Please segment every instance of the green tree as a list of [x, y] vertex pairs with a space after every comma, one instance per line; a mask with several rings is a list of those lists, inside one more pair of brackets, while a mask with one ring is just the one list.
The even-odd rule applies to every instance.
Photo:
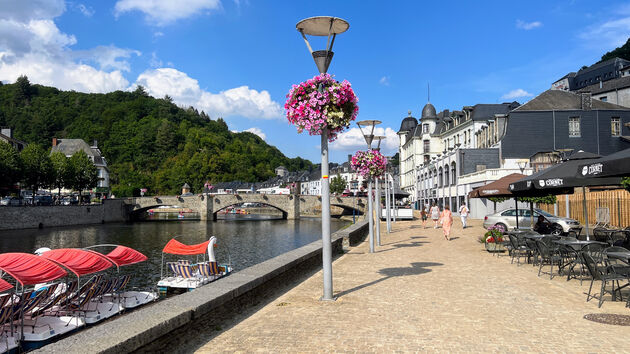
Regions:
[[334, 177], [333, 177], [330, 182], [330, 191], [331, 193], [340, 194], [342, 193], [346, 190], [347, 186], [347, 182], [342, 178], [338, 175]]
[[83, 190], [95, 187], [98, 181], [98, 173], [96, 168], [87, 155], [83, 150], [79, 150], [70, 157], [68, 161], [69, 173], [70, 178], [69, 181], [69, 185], [81, 195]]
[[61, 192], [61, 189], [67, 186], [67, 181], [71, 179], [68, 158], [63, 153], [59, 151], [51, 152], [50, 158], [52, 165], [54, 178], [51, 187], [58, 188], [58, 196]]
[[0, 189], [11, 189], [21, 178], [21, 164], [20, 157], [16, 149], [13, 148], [10, 144], [0, 141]]
[[602, 56], [600, 62], [601, 62], [618, 57], [623, 59], [630, 60], [630, 38], [629, 38], [624, 45], [606, 53]]
[[20, 154], [22, 164], [24, 185], [30, 187], [34, 196], [40, 187], [48, 187], [54, 182], [54, 170], [49, 153], [38, 144], [29, 144], [24, 148]]
[[16, 103], [23, 103], [26, 105], [28, 105], [31, 98], [32, 88], [27, 76], [23, 75], [18, 77], [15, 84], [15, 95]]

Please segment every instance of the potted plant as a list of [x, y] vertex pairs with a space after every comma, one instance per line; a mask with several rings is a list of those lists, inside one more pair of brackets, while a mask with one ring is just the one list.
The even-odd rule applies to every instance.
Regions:
[[285, 106], [287, 119], [292, 124], [297, 125], [298, 134], [305, 130], [311, 135], [321, 135], [324, 128], [328, 128], [328, 138], [330, 142], [334, 141], [339, 133], [346, 129], [358, 114], [358, 99], [348, 81], [339, 82], [334, 80], [330, 74], [321, 74], [297, 85], [293, 85], [288, 94]]
[[484, 244], [487, 251], [490, 252], [499, 252], [504, 251], [503, 241], [504, 234], [503, 236], [502, 228], [493, 226], [488, 229], [488, 231], [481, 237], [480, 237], [479, 241]]

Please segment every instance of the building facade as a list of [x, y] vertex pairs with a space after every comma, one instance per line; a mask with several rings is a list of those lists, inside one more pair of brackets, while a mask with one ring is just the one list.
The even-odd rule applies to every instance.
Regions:
[[93, 142], [92, 146], [88, 145], [83, 139], [61, 139], [53, 138], [51, 152], [59, 151], [68, 157], [81, 150], [85, 152], [90, 160], [95, 166], [97, 168], [98, 178], [96, 193], [108, 193], [110, 185], [109, 180], [109, 171], [106, 159], [102, 155], [96, 141]]

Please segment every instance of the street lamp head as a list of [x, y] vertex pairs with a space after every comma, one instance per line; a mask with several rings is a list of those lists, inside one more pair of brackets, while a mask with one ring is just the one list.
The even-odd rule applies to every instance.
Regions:
[[[340, 18], [325, 16], [316, 16], [299, 21], [296, 25], [296, 29], [300, 32], [321, 74], [326, 73], [328, 69], [334, 54], [332, 49], [336, 35], [344, 32], [348, 30], [349, 26], [348, 22]], [[306, 35], [315, 36], [326, 36], [328, 37], [325, 51], [321, 50], [313, 51]]]
[[382, 139], [383, 140], [387, 138], [384, 136], [373, 136], [373, 140], [377, 141], [377, 146], [375, 150], [380, 151], [380, 147]]
[[364, 120], [357, 122], [357, 123], [365, 139], [369, 149], [371, 149], [371, 144], [375, 137], [374, 136], [374, 130], [375, 126], [382, 123], [381, 121], [377, 120]]

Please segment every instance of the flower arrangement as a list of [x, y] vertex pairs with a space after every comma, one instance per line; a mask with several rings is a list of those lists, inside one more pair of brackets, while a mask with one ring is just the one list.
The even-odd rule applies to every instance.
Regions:
[[361, 175], [365, 178], [372, 177], [381, 176], [385, 171], [387, 163], [387, 159], [377, 150], [369, 150], [367, 151], [357, 151], [353, 156], [351, 160], [351, 167]]
[[348, 127], [351, 121], [355, 120], [358, 114], [358, 100], [349, 82], [344, 80], [340, 83], [334, 80], [330, 74], [321, 74], [297, 85], [293, 85], [286, 97], [285, 109], [287, 118], [291, 124], [297, 125], [298, 134], [305, 130], [311, 135], [321, 135], [324, 128], [328, 128], [330, 142], [334, 141], [339, 133]]
[[480, 242], [483, 243], [499, 243], [503, 242], [503, 228], [501, 227], [491, 226], [485, 234], [480, 238]]

